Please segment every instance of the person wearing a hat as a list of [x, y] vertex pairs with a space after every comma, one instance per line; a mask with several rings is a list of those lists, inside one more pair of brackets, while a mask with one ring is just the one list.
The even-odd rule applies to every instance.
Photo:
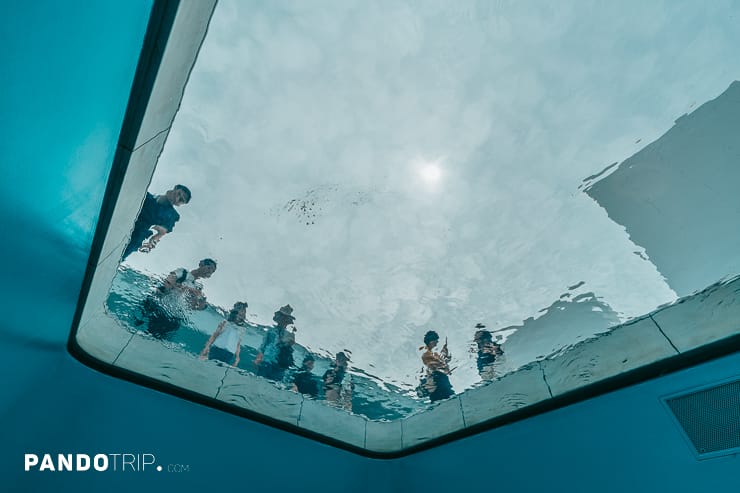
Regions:
[[440, 352], [433, 352], [439, 341], [439, 336], [436, 331], [430, 330], [424, 336], [424, 345], [419, 350], [426, 350], [422, 355], [421, 359], [427, 370], [424, 384], [427, 388], [429, 399], [433, 402], [451, 397], [454, 393], [449, 378], [451, 371], [449, 367], [451, 356], [448, 351], [446, 342]]
[[318, 377], [313, 375], [313, 371], [315, 359], [313, 355], [307, 353], [303, 360], [302, 367], [294, 373], [292, 380], [293, 380], [292, 390], [314, 398], [318, 396], [319, 389], [318, 384]]
[[329, 402], [348, 411], [352, 412], [352, 391], [353, 387], [350, 376], [347, 372], [349, 359], [344, 352], [338, 352], [332, 365], [325, 373], [323, 378], [325, 393], [325, 399]]
[[494, 341], [491, 332], [485, 329], [485, 325], [481, 324], [477, 324], [475, 329], [480, 329], [475, 332], [474, 341], [477, 346], [477, 367], [479, 374], [483, 380], [492, 380], [495, 376], [494, 364], [497, 357], [503, 355], [503, 351], [498, 343]]
[[283, 381], [287, 369], [294, 365], [293, 352], [293, 346], [295, 342], [295, 334], [286, 328], [296, 320], [292, 315], [293, 309], [289, 304], [282, 307], [274, 313], [273, 320], [276, 324], [266, 332], [258, 354], [254, 361], [258, 375], [276, 381]]

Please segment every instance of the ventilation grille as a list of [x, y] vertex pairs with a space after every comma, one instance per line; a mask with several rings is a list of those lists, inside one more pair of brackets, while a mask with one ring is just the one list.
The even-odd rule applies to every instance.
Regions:
[[672, 412], [700, 458], [723, 455], [740, 451], [740, 380], [733, 382], [670, 398], [665, 400], [668, 407]]

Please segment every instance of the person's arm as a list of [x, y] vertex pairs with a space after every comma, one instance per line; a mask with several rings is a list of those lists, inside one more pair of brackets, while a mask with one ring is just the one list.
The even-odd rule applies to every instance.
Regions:
[[191, 308], [195, 310], [204, 310], [207, 306], [206, 300], [207, 299], [200, 289], [188, 288], [188, 300], [189, 298]]
[[[213, 343], [218, 336], [223, 332], [226, 322], [224, 319], [218, 326], [216, 330], [208, 340], [205, 345], [200, 355], [200, 359], [206, 359], [208, 356], [210, 348]], [[237, 356], [238, 354], [238, 348], [237, 350]]]
[[236, 367], [238, 366], [240, 359], [241, 341], [241, 337], [239, 337], [239, 338], [235, 353], [235, 357], [234, 361], [233, 366]]
[[169, 275], [165, 279], [162, 287], [162, 291], [168, 291], [178, 286], [177, 280], [180, 275], [177, 269], [169, 273]]
[[503, 354], [503, 352], [500, 345], [494, 342], [488, 342], [481, 348], [481, 352], [485, 354], [489, 354], [495, 356], [499, 356]]
[[267, 333], [264, 335], [262, 343], [258, 349], [258, 353], [254, 361], [255, 365], [259, 366], [263, 360], [265, 350], [272, 339], [273, 338], [272, 329], [268, 329]]
[[428, 369], [432, 371], [439, 370], [444, 370], [448, 365], [441, 359], [439, 355], [431, 351], [428, 351], [422, 355], [422, 361]]
[[160, 241], [163, 236], [169, 232], [169, 229], [163, 226], [157, 225], [153, 225], [149, 228], [154, 230], [155, 234], [150, 237], [140, 246], [139, 250], [145, 253], [149, 252], [151, 249], [155, 248], [156, 244]]
[[294, 391], [295, 392], [299, 392], [298, 390], [297, 381], [302, 370], [297, 370], [290, 375], [289, 380], [291, 387], [290, 385], [290, 390]]
[[344, 401], [343, 406], [344, 409], [350, 412], [352, 411], [352, 398], [354, 385], [352, 381], [351, 377], [348, 373], [344, 378], [348, 380], [345, 383], [343, 391], [343, 397]]
[[451, 356], [449, 352], [448, 347], [447, 338], [445, 338], [445, 343], [440, 353], [441, 358], [444, 362], [448, 363], [451, 359]]
[[500, 344], [496, 343], [493, 343], [494, 347], [495, 354], [498, 356], [502, 356], [503, 354], [503, 350]]

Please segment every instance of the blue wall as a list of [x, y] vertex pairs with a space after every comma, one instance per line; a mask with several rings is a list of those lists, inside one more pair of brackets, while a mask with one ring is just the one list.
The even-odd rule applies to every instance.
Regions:
[[[74, 309], [107, 179], [110, 170], [152, 3], [148, 0], [121, 2], [76, 0], [63, 2], [49, 0], [29, 2], [0, 1], [0, 116], [0, 160], [4, 177], [0, 184], [0, 217], [5, 241], [0, 242], [0, 258], [6, 259], [0, 297], [15, 297], [16, 303], [4, 304], [3, 331], [21, 337], [62, 344], [66, 337], [65, 330], [52, 329], [47, 319], [68, 318]], [[40, 304], [44, 307], [44, 317], [31, 323], [27, 314]]]
[[[740, 355], [728, 358], [393, 462], [371, 460], [102, 375], [76, 362], [66, 352], [65, 347], [90, 245], [149, 12], [151, 2], [48, 2], [37, 3], [0, 3], [3, 45], [0, 102], [2, 134], [0, 152], [5, 178], [0, 186], [3, 272], [0, 295], [4, 312], [0, 326], [0, 369], [4, 377], [0, 395], [0, 475], [3, 491], [201, 491], [212, 486], [221, 490], [282, 492], [298, 490], [327, 492], [544, 491], [734, 491], [740, 488], [740, 462], [735, 456], [696, 462], [657, 399], [659, 395], [738, 373]], [[23, 453], [155, 453], [160, 464], [189, 464], [190, 472], [67, 473], [23, 472]]]

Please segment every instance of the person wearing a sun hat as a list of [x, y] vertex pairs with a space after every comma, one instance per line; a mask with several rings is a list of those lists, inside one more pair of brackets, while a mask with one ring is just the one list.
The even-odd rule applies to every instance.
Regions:
[[278, 382], [283, 380], [287, 369], [294, 365], [293, 352], [293, 346], [295, 342], [295, 333], [287, 329], [296, 319], [292, 315], [293, 309], [289, 304], [282, 307], [274, 313], [273, 320], [276, 324], [266, 332], [258, 354], [254, 361], [258, 375]]

